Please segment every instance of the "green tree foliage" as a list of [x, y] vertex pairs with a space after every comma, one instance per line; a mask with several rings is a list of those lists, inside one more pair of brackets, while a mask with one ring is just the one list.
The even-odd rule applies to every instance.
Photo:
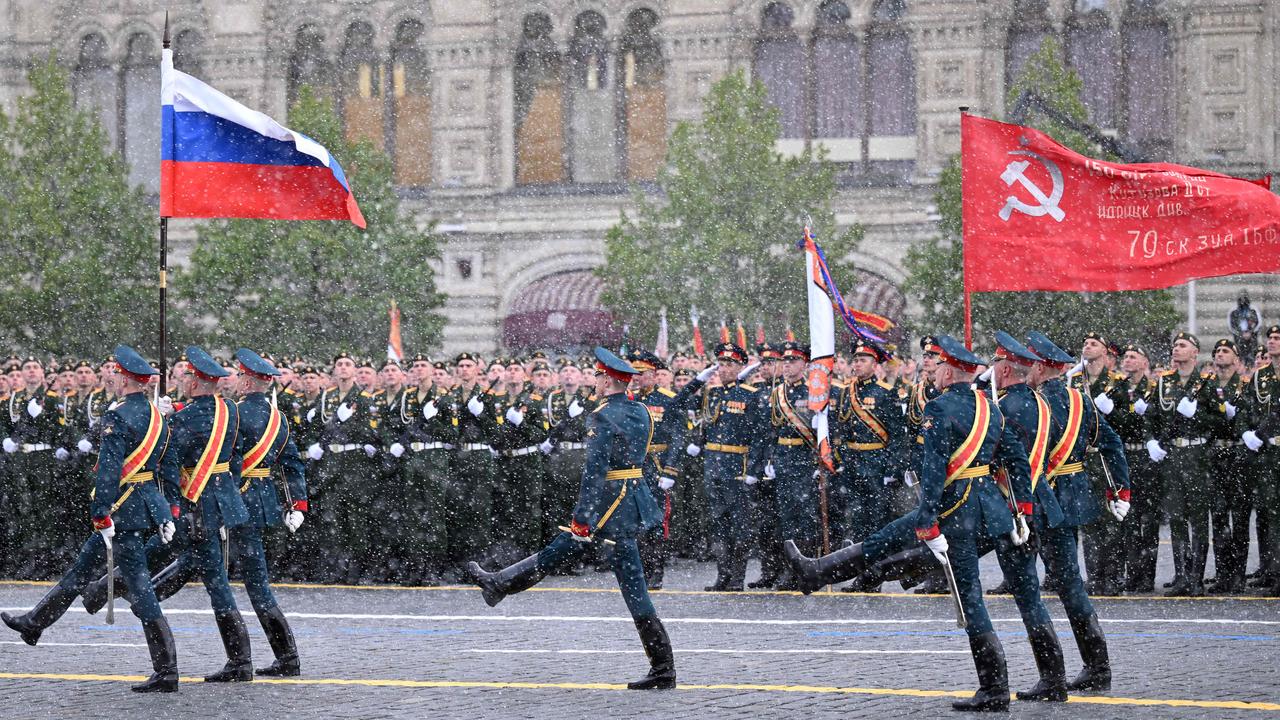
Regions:
[[[990, 348], [989, 335], [999, 328], [1020, 336], [1030, 329], [1040, 329], [1061, 345], [1074, 351], [1088, 331], [1098, 331], [1119, 341], [1136, 340], [1152, 346], [1164, 342], [1180, 319], [1169, 290], [1149, 291], [1080, 293], [1057, 292], [977, 293], [972, 297], [975, 346]], [[941, 217], [938, 236], [915, 243], [909, 250], [905, 264], [908, 272], [903, 291], [919, 303], [923, 313], [914, 322], [924, 332], [945, 332], [961, 337], [963, 326], [962, 250], [961, 238], [961, 177], [958, 157], [953, 157], [942, 173], [934, 201]], [[1088, 123], [1088, 112], [1080, 97], [1084, 86], [1078, 75], [1062, 63], [1062, 48], [1054, 38], [1047, 38], [1039, 51], [1030, 58], [1009, 91], [1006, 106], [1011, 108], [1024, 90], [1035, 90], [1057, 111], [1077, 122]], [[1078, 152], [1095, 157], [1107, 157], [1104, 151], [1082, 134], [1033, 109], [1024, 122]], [[1010, 268], [1009, 272], [1034, 272], [1035, 268]]]
[[40, 354], [55, 352], [96, 359], [105, 356], [117, 342], [131, 343], [147, 354], [155, 349], [158, 303], [156, 299], [157, 218], [143, 191], [128, 185], [128, 169], [122, 158], [109, 150], [106, 135], [92, 113], [75, 107], [66, 72], [51, 54], [27, 73], [31, 94], [19, 99], [12, 119], [0, 112], [0, 336], [7, 340], [1, 350]]
[[394, 299], [401, 309], [403, 342], [407, 352], [426, 351], [437, 344], [444, 321], [436, 312], [444, 298], [436, 291], [429, 261], [438, 258], [439, 239], [432, 229], [419, 230], [412, 219], [401, 215], [393, 184], [392, 164], [386, 153], [366, 141], [348, 142], [330, 101], [304, 88], [289, 115], [289, 126], [319, 141], [342, 163], [369, 227], [364, 231], [345, 221], [292, 221], [230, 220], [203, 224], [188, 269], [180, 274], [175, 285], [186, 306], [188, 339], [228, 348], [242, 345], [278, 353], [310, 352], [315, 360], [326, 359], [341, 349], [376, 356], [383, 354], [387, 342], [389, 306]]
[[677, 337], [687, 337], [686, 310], [695, 305], [703, 316], [704, 333], [711, 343], [719, 319], [740, 319], [748, 326], [763, 321], [775, 338], [789, 321], [803, 338], [807, 312], [802, 253], [796, 248], [807, 213], [813, 218], [815, 235], [824, 249], [838, 286], [853, 288], [856, 272], [848, 259], [862, 233], [858, 226], [833, 237], [835, 225], [830, 205], [835, 189], [835, 167], [809, 148], [794, 157], [783, 157], [774, 149], [781, 132], [777, 110], [767, 104], [764, 86], [736, 72], [715, 83], [705, 101], [702, 121], [679, 123], [670, 140], [665, 167], [657, 179], [664, 196], [660, 202], [637, 193], [635, 215], [625, 214], [606, 236], [606, 265], [598, 271], [607, 284], [603, 300], [619, 320], [629, 323], [636, 338], [654, 338], [660, 308], [666, 305]]

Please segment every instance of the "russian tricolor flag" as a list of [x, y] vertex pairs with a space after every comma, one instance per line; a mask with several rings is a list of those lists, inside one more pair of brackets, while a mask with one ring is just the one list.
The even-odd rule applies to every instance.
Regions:
[[173, 68], [171, 49], [163, 50], [161, 81], [162, 117], [160, 215], [164, 217], [285, 219], [290, 220], [348, 220], [362, 228], [367, 226], [340, 165], [323, 146], [301, 134], [287, 128], [261, 112], [251, 110], [199, 80]]

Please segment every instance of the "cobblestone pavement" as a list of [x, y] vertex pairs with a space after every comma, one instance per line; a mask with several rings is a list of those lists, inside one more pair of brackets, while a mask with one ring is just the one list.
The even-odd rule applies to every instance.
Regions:
[[[0, 717], [82, 717], [112, 715], [132, 718], [382, 717], [551, 718], [707, 717], [954, 717], [948, 702], [971, 692], [976, 683], [964, 633], [955, 627], [949, 598], [888, 592], [879, 595], [752, 593], [705, 593], [697, 590], [715, 574], [708, 564], [682, 562], [668, 572], [668, 589], [654, 596], [674, 642], [681, 688], [673, 693], [635, 693], [623, 688], [647, 669], [634, 629], [610, 575], [559, 576], [490, 610], [474, 589], [282, 586], [276, 590], [297, 634], [306, 674], [300, 679], [229, 686], [205, 686], [198, 677], [219, 668], [225, 659], [202, 588], [190, 585], [164, 606], [176, 636], [184, 685], [176, 695], [138, 696], [127, 691], [126, 681], [136, 681], [150, 667], [140, 629], [130, 612], [118, 612], [115, 627], [76, 606], [31, 649], [0, 627]], [[1034, 718], [1280, 718], [1280, 601], [1256, 598], [1204, 599], [1117, 598], [1096, 600], [1110, 646], [1116, 677], [1112, 693], [1077, 697], [1064, 706], [1014, 703], [1013, 715]], [[1035, 669], [1014, 604], [1007, 598], [989, 597], [988, 606], [1005, 643], [1013, 689], [1033, 685]], [[0, 607], [11, 611], [28, 609], [47, 588], [38, 584], [2, 583]], [[1079, 669], [1079, 657], [1059, 602], [1050, 600], [1071, 676]], [[270, 651], [243, 594], [237, 594], [249, 622], [257, 666], [268, 664]], [[999, 581], [989, 559], [984, 560], [984, 586]]]

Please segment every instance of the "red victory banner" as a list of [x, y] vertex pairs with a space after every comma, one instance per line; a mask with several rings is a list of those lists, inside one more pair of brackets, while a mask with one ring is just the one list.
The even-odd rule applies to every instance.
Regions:
[[1270, 189], [1270, 179], [1246, 180], [1196, 168], [1164, 163], [1120, 164], [1086, 157], [1066, 148], [1035, 129], [962, 114], [962, 205], [966, 306], [970, 292], [1003, 291], [1109, 291], [1165, 288], [1194, 279], [1245, 273], [1277, 272], [1280, 268], [1280, 200]]

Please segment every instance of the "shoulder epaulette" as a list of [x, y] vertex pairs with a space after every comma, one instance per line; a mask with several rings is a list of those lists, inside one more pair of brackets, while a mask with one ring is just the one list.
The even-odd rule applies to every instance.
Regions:
[[831, 385], [838, 388], [845, 389], [847, 388], [847, 384], [844, 380], [835, 379], [837, 380], [832, 380]]
[[607, 401], [598, 405], [592, 412], [597, 413], [607, 407], [609, 403]]
[[59, 397], [58, 393], [55, 391], [51, 390], [47, 390], [45, 394], [49, 397]]
[[671, 398], [675, 397], [676, 393], [668, 388], [662, 387], [658, 387], [657, 389], [659, 393], [666, 397]]
[[755, 392], [759, 390], [755, 385], [746, 383], [740, 383], [740, 387], [744, 388], [750, 392]]
[[363, 390], [359, 393], [361, 397], [371, 398], [376, 397], [376, 393], [372, 393]]
[[893, 390], [895, 386], [891, 383], [879, 379], [875, 382], [881, 387], [887, 390]]
[[1161, 375], [1163, 377], [1174, 375], [1178, 372], [1174, 369], [1169, 369], [1162, 372]]
[[529, 398], [535, 401], [540, 401], [544, 399], [542, 395], [538, 393], [531, 393]]

